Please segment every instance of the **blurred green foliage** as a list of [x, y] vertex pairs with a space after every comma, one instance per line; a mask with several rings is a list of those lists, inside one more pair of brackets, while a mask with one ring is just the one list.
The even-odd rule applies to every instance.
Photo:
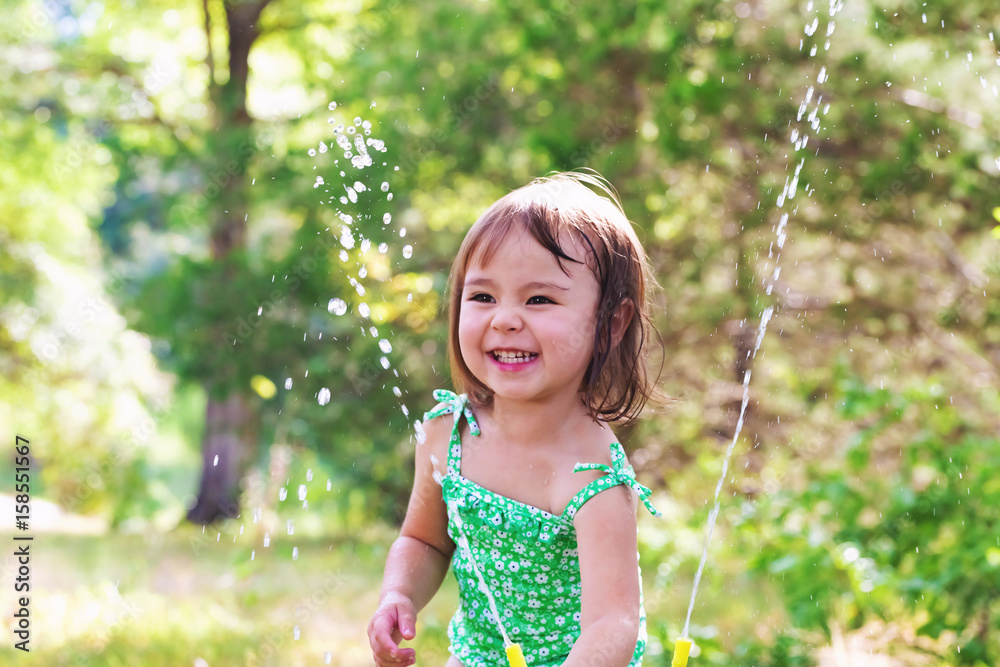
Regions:
[[[998, 441], [977, 431], [951, 404], [935, 380], [904, 390], [879, 389], [845, 376], [839, 382], [835, 398], [841, 415], [861, 422], [848, 447], [838, 457], [815, 464], [804, 490], [773, 493], [744, 515], [741, 527], [751, 542], [762, 546], [751, 567], [780, 590], [794, 628], [829, 631], [834, 623], [843, 631], [865, 629], [875, 618], [890, 628], [902, 618], [913, 619], [917, 636], [929, 638], [949, 664], [974, 666], [994, 664], [1000, 654], [996, 610], [1000, 592], [1000, 545], [996, 544], [1000, 519], [1000, 487], [994, 473], [1000, 463]], [[902, 421], [912, 421], [917, 430], [916, 438], [901, 450], [885, 434]]]

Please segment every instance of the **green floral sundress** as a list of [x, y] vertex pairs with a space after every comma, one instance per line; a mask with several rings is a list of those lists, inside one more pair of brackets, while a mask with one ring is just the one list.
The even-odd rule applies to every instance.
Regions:
[[[574, 516], [583, 504], [605, 489], [624, 483], [635, 490], [651, 514], [660, 515], [648, 500], [650, 489], [638, 483], [619, 442], [611, 445], [613, 465], [577, 464], [573, 471], [600, 470], [607, 474], [583, 488], [559, 516], [497, 494], [462, 476], [460, 422], [465, 416], [473, 436], [479, 436], [479, 427], [465, 397], [443, 389], [433, 392], [440, 405], [423, 416], [426, 421], [448, 413], [454, 416], [447, 463], [447, 473], [440, 481], [449, 516], [448, 533], [457, 544], [460, 524], [470, 550], [496, 602], [503, 625], [512, 641], [520, 644], [530, 667], [553, 667], [562, 665], [580, 634], [581, 600], [582, 592]], [[450, 650], [465, 667], [493, 667], [506, 664], [503, 641], [487, 599], [463, 548], [457, 548], [450, 564], [459, 586], [460, 599], [458, 608], [449, 625]], [[640, 629], [630, 667], [640, 666], [647, 639], [644, 608], [640, 596]]]

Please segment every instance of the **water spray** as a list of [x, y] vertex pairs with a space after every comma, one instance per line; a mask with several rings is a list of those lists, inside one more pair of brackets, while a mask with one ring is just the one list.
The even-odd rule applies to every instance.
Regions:
[[[748, 369], [743, 378], [743, 394], [737, 423], [733, 437], [725, 453], [721, 473], [715, 489], [713, 510], [709, 514], [703, 551], [694, 580], [685, 621], [681, 635], [676, 641], [671, 667], [686, 667], [692, 643], [689, 638], [690, 622], [702, 575], [706, 564], [708, 552], [721, 505], [720, 500], [721, 489], [726, 477], [730, 460], [743, 428], [749, 401], [749, 386], [751, 373]], [[797, 113], [797, 121], [807, 123], [811, 131], [818, 132], [821, 126], [820, 115], [828, 112], [829, 104], [822, 108], [822, 94], [813, 102], [816, 87], [810, 85]], [[786, 228], [790, 213], [784, 212], [775, 228], [776, 242], [768, 249], [768, 259], [774, 261], [774, 268], [766, 283], [766, 294], [770, 296], [779, 277], [781, 252], [787, 237]], [[786, 179], [784, 187], [776, 202], [779, 209], [796, 196], [801, 172], [805, 162], [804, 156], [795, 167], [793, 175]], [[755, 344], [749, 358], [754, 359], [764, 339], [768, 324], [774, 312], [774, 306], [770, 305], [762, 313], [757, 327]], [[830, 38], [835, 28], [834, 17], [843, 7], [843, 0], [829, 0], [828, 21], [824, 50], [829, 51], [831, 44]], [[809, 140], [808, 130], [801, 132], [796, 128], [792, 130], [791, 137], [795, 152], [804, 150]], [[804, 29], [806, 36], [813, 36], [820, 23], [817, 15]], [[825, 65], [817, 75], [816, 84], [822, 84], [829, 78]], [[818, 47], [814, 44], [810, 51], [810, 58], [816, 55]], [[806, 11], [812, 11], [815, 0], [809, 0]], [[804, 37], [800, 42], [800, 50], [804, 50], [805, 42]]]

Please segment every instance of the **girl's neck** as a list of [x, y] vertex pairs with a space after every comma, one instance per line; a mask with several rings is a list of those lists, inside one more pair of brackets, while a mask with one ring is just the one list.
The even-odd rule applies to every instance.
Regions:
[[490, 415], [498, 431], [507, 443], [532, 443], [557, 441], [568, 432], [591, 421], [580, 394], [573, 393], [554, 397], [550, 400], [543, 403], [506, 400], [495, 396], [490, 411]]

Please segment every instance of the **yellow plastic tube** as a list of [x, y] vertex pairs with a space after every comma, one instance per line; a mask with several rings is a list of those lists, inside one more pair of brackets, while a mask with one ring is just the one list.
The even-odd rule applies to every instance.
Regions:
[[506, 653], [510, 667], [527, 667], [520, 644], [511, 644], [506, 647]]
[[671, 667], [686, 667], [688, 660], [690, 649], [692, 644], [691, 640], [684, 638], [678, 638], [675, 643], [675, 648], [671, 665]]

